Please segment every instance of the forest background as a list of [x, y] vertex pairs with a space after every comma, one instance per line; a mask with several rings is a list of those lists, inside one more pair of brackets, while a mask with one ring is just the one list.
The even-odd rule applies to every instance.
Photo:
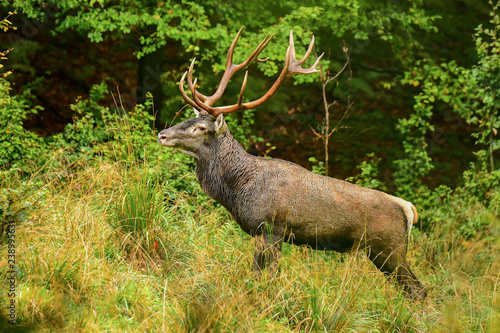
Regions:
[[[16, 297], [1, 292], [1, 305], [16, 301], [15, 323], [25, 328], [82, 330], [287, 331], [373, 330], [378, 331], [497, 331], [500, 324], [499, 268], [500, 144], [500, 51], [498, 3], [483, 1], [364, 1], [360, 0], [294, 1], [74, 1], [2, 0], [0, 4], [0, 178], [1, 266], [8, 267], [9, 222], [16, 224]], [[222, 208], [202, 194], [193, 172], [194, 160], [177, 152], [160, 148], [155, 139], [157, 131], [194, 115], [180, 96], [178, 82], [194, 57], [200, 92], [213, 93], [224, 70], [227, 50], [239, 28], [245, 27], [235, 52], [235, 61], [242, 61], [269, 32], [276, 35], [263, 52], [266, 62], [250, 65], [245, 99], [257, 99], [269, 88], [283, 66], [289, 32], [293, 29], [298, 57], [304, 54], [312, 34], [317, 39], [310, 61], [324, 51], [320, 74], [293, 77], [269, 102], [255, 110], [226, 116], [232, 134], [252, 154], [293, 161], [317, 172], [395, 194], [416, 204], [420, 218], [412, 236], [410, 256], [432, 294], [426, 305], [416, 305], [404, 299], [362, 259], [314, 252], [306, 248], [286, 247], [281, 275], [263, 281], [250, 278], [251, 243]], [[220, 104], [235, 103], [244, 73], [233, 78]]]

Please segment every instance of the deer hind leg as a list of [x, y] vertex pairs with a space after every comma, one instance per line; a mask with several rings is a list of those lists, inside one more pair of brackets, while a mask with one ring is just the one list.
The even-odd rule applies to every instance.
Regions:
[[279, 263], [279, 259], [281, 256], [281, 249], [283, 240], [282, 237], [278, 237], [273, 235], [266, 232], [262, 232], [261, 234], [255, 236], [255, 251], [253, 265], [253, 270], [260, 275], [263, 269], [268, 268], [270, 273], [273, 274], [277, 270]]
[[406, 247], [402, 247], [390, 253], [387, 251], [377, 251], [372, 248], [369, 249], [368, 255], [370, 259], [380, 271], [384, 273], [387, 277], [395, 282], [397, 286], [403, 290], [405, 296], [416, 301], [421, 301], [427, 297], [427, 293], [426, 289], [411, 270], [406, 259]]

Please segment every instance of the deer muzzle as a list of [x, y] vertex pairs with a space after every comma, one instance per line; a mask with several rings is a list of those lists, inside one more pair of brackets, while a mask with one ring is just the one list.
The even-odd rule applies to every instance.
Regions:
[[170, 141], [170, 138], [168, 134], [167, 130], [162, 130], [158, 135], [158, 142], [163, 145], [166, 146], [172, 146], [172, 142], [168, 142]]

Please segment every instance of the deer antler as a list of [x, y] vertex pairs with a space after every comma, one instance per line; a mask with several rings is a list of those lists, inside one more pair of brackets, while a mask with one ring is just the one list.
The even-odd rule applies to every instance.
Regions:
[[[260, 106], [273, 96], [276, 92], [289, 78], [295, 74], [307, 74], [319, 72], [316, 68], [323, 54], [318, 57], [312, 67], [305, 69], [301, 67], [312, 51], [314, 44], [314, 35], [306, 53], [302, 59], [297, 61], [295, 57], [295, 51], [292, 31], [290, 31], [290, 37], [289, 46], [286, 53], [285, 65], [278, 78], [269, 90], [260, 98], [251, 102], [246, 103], [242, 103], [243, 96], [247, 81], [248, 71], [246, 71], [240, 92], [237, 104], [217, 107], [211, 107], [215, 102], [220, 99], [225, 90], [230, 79], [235, 72], [257, 60], [262, 62], [268, 59], [258, 59], [258, 56], [261, 52], [268, 44], [274, 35], [267, 35], [246, 60], [240, 64], [234, 64], [233, 59], [234, 49], [243, 28], [241, 28], [234, 39], [228, 51], [227, 57], [226, 68], [218, 87], [215, 93], [210, 96], [206, 96], [200, 93], [196, 90], [197, 79], [192, 80], [192, 75], [195, 59], [192, 62], [188, 72], [184, 73], [179, 84], [179, 88], [182, 96], [190, 105], [199, 110], [204, 110], [215, 117], [222, 113], [230, 113], [254, 108]], [[184, 90], [184, 81], [186, 77], [193, 99], [189, 98]]]

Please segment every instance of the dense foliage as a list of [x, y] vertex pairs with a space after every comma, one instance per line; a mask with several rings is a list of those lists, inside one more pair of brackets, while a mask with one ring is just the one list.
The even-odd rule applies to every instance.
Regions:
[[[128, 330], [239, 331], [365, 331], [377, 326], [379, 331], [432, 331], [441, 326], [453, 331], [494, 331], [500, 321], [499, 299], [500, 219], [500, 17], [498, 3], [478, 3], [470, 1], [370, 1], [366, 0], [286, 1], [75, 1], [8, 0], [0, 2], [0, 119], [0, 236], [6, 245], [6, 223], [14, 221], [19, 229], [19, 324], [49, 330]], [[268, 61], [250, 66], [246, 99], [256, 99], [272, 84], [283, 64], [289, 30], [293, 29], [298, 54], [303, 54], [312, 34], [316, 37], [315, 53], [325, 52], [321, 75], [300, 76], [287, 83], [271, 101], [258, 109], [226, 117], [232, 133], [246, 149], [262, 156], [281, 157], [304, 165], [315, 171], [399, 195], [417, 205], [420, 220], [413, 233], [411, 255], [426, 285], [430, 285], [432, 301], [425, 307], [412, 306], [391, 288], [378, 289], [383, 280], [357, 261], [326, 253], [313, 254], [306, 248], [286, 247], [281, 279], [255, 280], [250, 274], [251, 243], [223, 209], [203, 194], [194, 176], [192, 159], [178, 152], [160, 147], [155, 140], [157, 129], [191, 116], [178, 91], [177, 83], [194, 56], [197, 60], [196, 71], [201, 92], [213, 92], [225, 67], [226, 51], [240, 26], [246, 26], [236, 49], [235, 60], [240, 62], [268, 32], [276, 35], [262, 55]], [[243, 75], [235, 77], [220, 103], [234, 103]], [[333, 129], [328, 145], [316, 138]], [[344, 71], [327, 86], [321, 83], [345, 67]], [[1, 247], [0, 265], [5, 265], [7, 247]], [[338, 272], [331, 276], [330, 261]], [[9, 302], [2, 292], [0, 303]], [[330, 157], [325, 163], [325, 146]]]

